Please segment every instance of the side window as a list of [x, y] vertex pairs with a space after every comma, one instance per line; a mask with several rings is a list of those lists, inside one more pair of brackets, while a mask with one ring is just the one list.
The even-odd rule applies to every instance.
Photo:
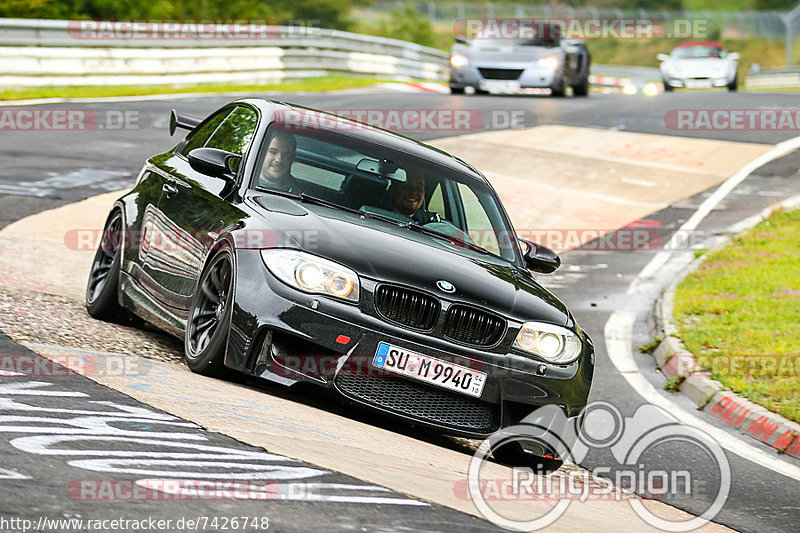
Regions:
[[209, 119], [196, 130], [191, 132], [187, 142], [179, 152], [183, 154], [187, 154], [192, 150], [196, 148], [203, 147], [208, 139], [214, 132], [220, 124], [228, 115], [232, 110], [228, 108], [221, 111]]
[[441, 183], [438, 183], [434, 191], [431, 195], [428, 201], [427, 210], [431, 212], [439, 214], [440, 217], [444, 219], [446, 218], [446, 213], [445, 209]]
[[470, 187], [462, 183], [458, 183], [458, 188], [462, 201], [466, 222], [466, 226], [465, 230], [474, 241], [480, 246], [494, 253], [499, 253], [499, 244], [495, 233], [493, 227], [487, 214], [477, 197]]
[[205, 146], [224, 150], [241, 155], [245, 153], [255, 133], [258, 120], [258, 116], [255, 111], [247, 107], [241, 106], [237, 106], [225, 119], [213, 133], [206, 143]]

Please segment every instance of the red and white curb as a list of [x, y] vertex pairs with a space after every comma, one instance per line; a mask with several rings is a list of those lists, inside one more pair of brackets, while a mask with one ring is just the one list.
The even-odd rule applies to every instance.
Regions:
[[[653, 353], [657, 365], [668, 379], [683, 378], [679, 391], [690, 398], [700, 410], [705, 411], [724, 424], [756, 439], [789, 456], [800, 458], [800, 425], [766, 409], [730, 391], [725, 391], [720, 383], [708, 377], [708, 372], [700, 368], [693, 354], [688, 351], [678, 337], [677, 327], [672, 323], [674, 295], [677, 285], [704, 261], [704, 256], [693, 261], [665, 291], [656, 305], [654, 319], [655, 335], [663, 338]], [[752, 227], [777, 210], [800, 207], [800, 195], [766, 208], [762, 213], [744, 220], [731, 228], [731, 233], [739, 233]], [[721, 240], [715, 249], [727, 245], [732, 239], [726, 238]]]
[[407, 82], [403, 83], [397, 82], [387, 82], [376, 85], [379, 87], [400, 92], [408, 92], [417, 93], [421, 92], [446, 94], [450, 92], [449, 87], [445, 84], [426, 82]]

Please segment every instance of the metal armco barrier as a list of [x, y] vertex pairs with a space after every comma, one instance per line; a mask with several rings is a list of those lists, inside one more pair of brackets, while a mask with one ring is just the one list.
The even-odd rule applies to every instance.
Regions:
[[338, 74], [399, 80], [422, 80], [445, 81], [448, 73], [448, 53], [403, 41], [311, 27], [205, 25], [201, 30], [175, 24], [147, 24], [128, 27], [122, 22], [67, 21], [24, 19], [0, 19], [0, 86], [135, 85], [219, 83], [267, 83], [285, 79]]
[[745, 86], [749, 88], [800, 88], [800, 67], [794, 67], [792, 68], [775, 68], [763, 69], [759, 71], [749, 71], [745, 80]]

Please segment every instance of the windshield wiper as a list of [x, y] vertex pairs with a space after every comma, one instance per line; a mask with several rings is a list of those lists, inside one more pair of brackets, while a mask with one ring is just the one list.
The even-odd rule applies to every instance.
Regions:
[[342, 210], [359, 215], [365, 218], [380, 220], [404, 228], [447, 241], [451, 243], [482, 254], [496, 256], [493, 252], [460, 238], [442, 233], [425, 227], [414, 222], [403, 222], [389, 217], [374, 213], [364, 211], [346, 206], [303, 193], [298, 196], [291, 193], [284, 193], [281, 191], [284, 195], [300, 199], [304, 202]]
[[451, 243], [468, 249], [476, 252], [488, 255], [496, 256], [496, 254], [477, 245], [460, 238], [442, 233], [425, 227], [412, 222], [413, 223], [402, 224], [410, 230], [445, 240]]
[[349, 207], [313, 196], [309, 195], [305, 193], [300, 193], [299, 198], [302, 202], [309, 203], [326, 207], [343, 210], [351, 213], [358, 214], [362, 214], [363, 212], [357, 209]]

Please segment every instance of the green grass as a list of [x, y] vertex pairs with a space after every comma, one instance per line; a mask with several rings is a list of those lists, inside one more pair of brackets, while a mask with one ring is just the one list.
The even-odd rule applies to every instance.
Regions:
[[724, 248], [707, 254], [701, 266], [679, 284], [674, 300], [674, 315], [684, 344], [697, 358], [701, 366], [709, 370], [712, 377], [739, 394], [789, 419], [800, 422], [800, 237], [800, 210], [777, 213]]
[[262, 92], [278, 91], [285, 92], [300, 92], [305, 91], [318, 92], [331, 91], [369, 86], [386, 80], [370, 78], [353, 78], [342, 76], [329, 76], [287, 81], [280, 83], [253, 85], [217, 84], [186, 86], [165, 85], [161, 86], [84, 86], [63, 87], [53, 86], [35, 88], [9, 89], [0, 90], [0, 100], [14, 100], [55, 97], [62, 98], [106, 97], [163, 94], [192, 93]]

